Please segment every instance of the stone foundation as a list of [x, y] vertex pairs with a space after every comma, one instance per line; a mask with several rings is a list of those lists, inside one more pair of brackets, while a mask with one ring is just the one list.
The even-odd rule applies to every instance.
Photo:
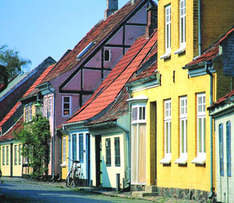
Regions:
[[178, 199], [193, 200], [199, 201], [201, 203], [207, 203], [208, 199], [208, 193], [210, 192], [197, 190], [191, 189], [184, 189], [166, 188], [157, 188], [157, 191], [158, 195], [162, 196], [167, 197]]

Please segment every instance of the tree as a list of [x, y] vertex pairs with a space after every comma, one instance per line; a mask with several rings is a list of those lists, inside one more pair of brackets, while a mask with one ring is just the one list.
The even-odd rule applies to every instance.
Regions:
[[44, 176], [48, 177], [49, 152], [49, 151], [50, 129], [48, 120], [40, 115], [37, 116], [33, 118], [32, 122], [24, 124], [24, 128], [19, 134], [15, 135], [15, 138], [23, 143], [24, 146], [22, 152], [23, 157], [27, 158], [29, 166], [33, 169], [33, 177], [38, 178]]
[[0, 47], [0, 64], [6, 67], [6, 71], [8, 75], [8, 81], [12, 79], [20, 73], [22, 72], [22, 67], [27, 64], [32, 63], [30, 62], [32, 61], [23, 59], [20, 57], [18, 52], [11, 49], [8, 49], [6, 45]]

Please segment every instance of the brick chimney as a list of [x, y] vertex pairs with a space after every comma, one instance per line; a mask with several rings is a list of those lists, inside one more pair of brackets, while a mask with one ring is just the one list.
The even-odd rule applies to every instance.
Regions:
[[157, 5], [154, 4], [149, 1], [148, 3], [147, 10], [147, 19], [146, 34], [146, 38], [150, 38], [150, 37], [153, 32], [156, 27], [157, 29]]
[[118, 10], [118, 0], [107, 0], [107, 9], [105, 10], [104, 19], [106, 19], [112, 14], [116, 11]]

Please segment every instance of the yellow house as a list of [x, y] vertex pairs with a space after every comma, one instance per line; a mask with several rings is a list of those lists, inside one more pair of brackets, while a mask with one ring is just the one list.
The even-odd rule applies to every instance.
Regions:
[[[225, 54], [221, 47], [225, 46], [222, 42], [222, 38], [215, 43], [219, 36], [225, 32], [232, 24], [234, 19], [234, 9], [232, 0], [222, 1], [216, 0], [212, 1], [188, 0], [158, 0], [158, 42], [157, 65], [157, 75], [154, 82], [145, 80], [141, 82], [130, 83], [130, 90], [132, 99], [132, 115], [145, 115], [146, 119], [146, 129], [138, 132], [139, 140], [146, 132], [146, 161], [141, 163], [140, 166], [146, 164], [146, 180], [142, 183], [140, 180], [133, 183], [145, 186], [145, 191], [151, 191], [156, 186], [160, 194], [175, 195], [182, 198], [208, 198], [208, 194], [213, 195], [215, 187], [214, 148], [213, 123], [206, 108], [220, 96], [222, 96], [233, 88], [231, 86], [233, 78], [223, 73], [224, 61]], [[136, 153], [135, 144], [131, 144], [132, 153]], [[132, 120], [132, 129], [131, 136], [134, 137], [134, 123]], [[228, 81], [224, 83], [219, 81]], [[207, 49], [211, 44], [211, 48]]]

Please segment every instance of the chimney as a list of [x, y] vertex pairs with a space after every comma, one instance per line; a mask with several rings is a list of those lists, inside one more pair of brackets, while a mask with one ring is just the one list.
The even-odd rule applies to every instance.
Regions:
[[155, 28], [157, 28], [157, 6], [153, 4], [149, 1], [148, 3], [147, 10], [147, 19], [146, 34], [146, 38], [150, 38], [150, 37], [152, 34]]
[[131, 4], [134, 5], [136, 0], [131, 0]]
[[105, 10], [104, 19], [106, 19], [112, 14], [116, 11], [118, 10], [118, 0], [107, 0], [107, 9]]

